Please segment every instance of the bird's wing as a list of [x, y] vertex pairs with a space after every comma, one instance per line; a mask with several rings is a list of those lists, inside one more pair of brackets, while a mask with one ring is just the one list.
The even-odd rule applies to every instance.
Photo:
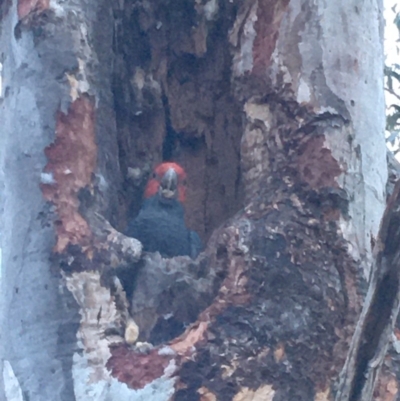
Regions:
[[203, 245], [201, 240], [198, 234], [194, 231], [189, 231], [190, 254], [191, 259], [196, 259], [199, 254], [203, 249]]

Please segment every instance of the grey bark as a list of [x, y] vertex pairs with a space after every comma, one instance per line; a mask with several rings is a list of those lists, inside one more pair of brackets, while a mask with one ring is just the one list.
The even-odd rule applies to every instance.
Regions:
[[[46, 164], [44, 150], [55, 138], [55, 117], [58, 110], [67, 112], [71, 100], [65, 72], [78, 69], [78, 59], [97, 62], [96, 79], [109, 77], [110, 65], [103, 62], [103, 58], [111, 58], [112, 26], [111, 20], [101, 26], [104, 37], [97, 33], [90, 46], [101, 40], [108, 53], [104, 52], [98, 57], [89, 53], [87, 41], [82, 45], [79, 39], [87, 40], [87, 31], [95, 28], [90, 25], [101, 15], [102, 3], [87, 3], [87, 13], [83, 13], [83, 5], [66, 4], [61, 8], [54, 3], [55, 8], [46, 15], [32, 15], [18, 22], [16, 3], [2, 3], [1, 38], [2, 60], [1, 138], [2, 206], [1, 333], [1, 353], [3, 365], [3, 378], [12, 373], [19, 384], [24, 400], [74, 400], [75, 396], [72, 368], [74, 352], [78, 352], [76, 334], [80, 319], [78, 307], [71, 293], [62, 285], [60, 271], [51, 268], [51, 256], [55, 241], [53, 222], [56, 218], [54, 208], [44, 199], [40, 186], [53, 180], [50, 174], [45, 174], [43, 169]], [[101, 89], [98, 123], [99, 141], [103, 153], [112, 152], [115, 147], [113, 119], [107, 119], [112, 112], [109, 90]], [[6, 381], [1, 389], [2, 399], [13, 400], [15, 396], [9, 392], [10, 384]], [[112, 195], [115, 180], [108, 183]], [[100, 164], [99, 171], [106, 174]], [[91, 82], [91, 88], [97, 87]]]
[[[49, 258], [54, 244], [54, 233], [51, 221], [52, 210], [44, 200], [39, 186], [42, 170], [46, 162], [43, 150], [53, 139], [55, 126], [53, 118], [60, 103], [68, 104], [68, 95], [55, 78], [62, 73], [64, 67], [61, 63], [57, 65], [57, 59], [70, 60], [71, 68], [76, 62], [70, 51], [62, 26], [57, 40], [52, 39], [36, 47], [32, 35], [23, 34], [18, 41], [14, 35], [14, 30], [17, 24], [16, 7], [15, 2], [1, 22], [1, 46], [3, 50], [2, 93], [1, 116], [2, 136], [2, 229], [1, 320], [1, 339], [3, 370], [3, 379], [9, 366], [22, 389], [23, 399], [47, 400], [52, 399], [68, 400], [73, 398], [72, 366], [73, 334], [79, 321], [77, 310], [67, 306], [73, 301], [70, 295], [59, 291], [59, 276], [50, 270]], [[8, 383], [4, 383], [2, 399], [15, 399], [3, 392], [9, 388]]]

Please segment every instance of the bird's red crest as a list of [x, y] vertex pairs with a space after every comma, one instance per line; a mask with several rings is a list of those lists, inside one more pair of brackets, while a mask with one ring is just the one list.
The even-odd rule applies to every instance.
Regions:
[[168, 169], [173, 168], [176, 172], [178, 176], [179, 181], [178, 186], [179, 197], [178, 198], [180, 202], [185, 202], [186, 196], [186, 173], [182, 167], [178, 164], [173, 162], [164, 162], [155, 167], [153, 171], [153, 176], [148, 182], [145, 191], [145, 198], [149, 198], [157, 193], [161, 179]]

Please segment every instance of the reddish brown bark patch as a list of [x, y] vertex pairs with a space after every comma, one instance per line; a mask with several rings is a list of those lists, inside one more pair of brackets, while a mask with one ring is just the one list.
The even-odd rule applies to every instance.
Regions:
[[301, 179], [310, 185], [311, 188], [318, 189], [325, 187], [339, 187], [336, 178], [343, 172], [336, 159], [334, 159], [330, 150], [324, 147], [324, 136], [317, 136], [319, 137], [314, 137], [307, 141], [300, 153], [298, 160], [298, 166]]
[[55, 251], [60, 253], [69, 245], [79, 245], [85, 248], [90, 244], [91, 231], [86, 221], [79, 212], [79, 203], [78, 194], [79, 190], [91, 184], [91, 177], [96, 167], [97, 146], [95, 142], [94, 119], [94, 107], [92, 101], [86, 96], [73, 101], [67, 115], [59, 111], [56, 118], [56, 137], [55, 142], [45, 149], [48, 162], [43, 171], [53, 176], [54, 184], [41, 184], [44, 197], [55, 205], [59, 220], [56, 225], [57, 239]]
[[112, 355], [107, 363], [106, 367], [111, 371], [112, 375], [132, 389], [141, 389], [154, 380], [162, 376], [172, 357], [165, 355], [159, 355], [157, 348], [146, 354], [138, 353], [131, 349], [126, 345], [118, 345], [110, 349]]
[[280, 25], [290, 0], [266, 0], [258, 2], [257, 19], [255, 24], [256, 36], [253, 46], [253, 72], [257, 75], [264, 74], [266, 69], [269, 65], [271, 56], [275, 48], [278, 37], [278, 33]]
[[49, 8], [49, 0], [20, 0], [18, 1], [17, 10], [19, 19], [21, 19], [25, 17], [33, 12], [41, 12]]
[[395, 401], [397, 397], [399, 390], [399, 384], [397, 379], [394, 375], [389, 372], [387, 368], [384, 368], [380, 375], [374, 390], [374, 399], [378, 401]]

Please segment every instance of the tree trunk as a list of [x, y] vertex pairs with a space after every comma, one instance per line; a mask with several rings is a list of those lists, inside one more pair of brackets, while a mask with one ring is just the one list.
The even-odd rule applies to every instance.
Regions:
[[[395, 187], [379, 232], [386, 201], [387, 166], [384, 129], [382, 2], [357, 4], [346, 0], [310, 2], [296, 0], [188, 1], [84, 1], [6, 0], [1, 2], [1, 135], [2, 195], [1, 342], [2, 370], [0, 400], [174, 400], [178, 401], [337, 400], [396, 399], [397, 387], [395, 350], [374, 389], [398, 311], [399, 289], [397, 242], [399, 187]], [[197, 231], [208, 246], [195, 262], [183, 256], [165, 260], [156, 254], [142, 254], [140, 243], [123, 235], [127, 218], [138, 212], [144, 187], [153, 165], [162, 160], [177, 160], [188, 174], [187, 226]]]

